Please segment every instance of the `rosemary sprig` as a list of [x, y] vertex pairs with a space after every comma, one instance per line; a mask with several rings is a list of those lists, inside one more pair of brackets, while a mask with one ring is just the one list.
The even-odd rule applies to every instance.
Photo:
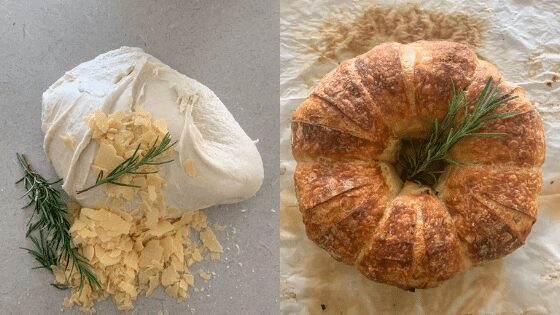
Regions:
[[[95, 275], [90, 269], [91, 267], [85, 258], [74, 245], [70, 233], [70, 224], [66, 217], [67, 210], [65, 201], [60, 192], [52, 186], [61, 181], [49, 182], [31, 168], [24, 155], [17, 153], [17, 159], [25, 175], [15, 183], [23, 182], [26, 191], [25, 196], [29, 197], [29, 202], [23, 208], [33, 207], [33, 213], [27, 224], [26, 237], [30, 238], [37, 249], [24, 248], [41, 264], [38, 268], [46, 268], [52, 272], [52, 266], [64, 264], [66, 270], [70, 264], [70, 274], [76, 269], [80, 276], [79, 289], [81, 293], [86, 280], [92, 285], [101, 287]], [[61, 290], [69, 285], [52, 284]], [[37, 232], [38, 238], [32, 235]]]
[[77, 191], [78, 194], [88, 191], [98, 186], [109, 183], [116, 185], [139, 188], [141, 186], [115, 181], [120, 177], [126, 174], [147, 174], [156, 173], [159, 171], [138, 171], [141, 166], [148, 165], [159, 165], [172, 162], [174, 160], [155, 161], [155, 159], [177, 143], [177, 141], [171, 143], [170, 133], [166, 133], [158, 145], [158, 137], [144, 155], [142, 158], [139, 153], [140, 143], [136, 148], [134, 152], [131, 156], [116, 167], [105, 177], [103, 171], [100, 171], [97, 177], [95, 184], [84, 189]]
[[32, 241], [36, 248], [35, 250], [27, 248], [19, 247], [25, 250], [30, 254], [35, 257], [36, 261], [40, 263], [40, 266], [34, 267], [32, 269], [38, 269], [43, 268], [47, 269], [52, 272], [52, 266], [58, 265], [59, 261], [54, 249], [51, 243], [45, 236], [42, 230], [38, 232], [39, 234], [39, 238], [29, 234], [28, 238]]
[[[518, 97], [507, 94], [499, 94], [498, 89], [499, 81], [495, 83], [490, 76], [485, 86], [475, 100], [468, 99], [464, 90], [457, 92], [454, 86], [453, 93], [447, 113], [441, 122], [434, 120], [431, 131], [426, 139], [420, 144], [410, 141], [408, 146], [400, 154], [401, 177], [405, 180], [413, 181], [432, 186], [437, 180], [437, 175], [442, 172], [440, 167], [444, 162], [461, 165], [447, 156], [452, 147], [461, 140], [468, 137], [492, 137], [505, 136], [507, 133], [485, 133], [477, 131], [485, 126], [486, 121], [514, 116], [517, 112], [510, 112], [491, 114], [494, 109], [503, 104]], [[463, 109], [463, 116], [457, 121], [457, 114]]]

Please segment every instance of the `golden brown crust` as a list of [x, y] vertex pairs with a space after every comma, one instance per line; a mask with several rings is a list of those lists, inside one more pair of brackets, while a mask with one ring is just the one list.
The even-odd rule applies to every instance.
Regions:
[[361, 128], [334, 106], [324, 100], [313, 94], [312, 94], [292, 113], [292, 122], [303, 122], [308, 124], [317, 125], [328, 126], [335, 129], [343, 131], [351, 135], [361, 138], [379, 142], [380, 144], [388, 139], [390, 132], [387, 128], [383, 129], [380, 126], [372, 131], [368, 131]]
[[537, 111], [525, 97], [523, 89], [501, 82], [499, 91], [512, 93], [520, 97], [496, 109], [495, 113], [515, 110], [519, 115], [488, 122], [481, 132], [505, 132], [508, 136], [489, 138], [469, 138], [458, 143], [449, 154], [467, 166], [449, 168], [440, 181], [435, 196], [430, 189], [408, 182], [403, 189], [394, 169], [374, 160], [393, 162], [396, 158], [401, 137], [423, 138], [434, 120], [444, 117], [455, 84], [456, 88], [466, 88], [468, 98], [477, 97], [490, 75], [497, 81], [502, 78], [497, 69], [486, 61], [478, 60], [474, 52], [463, 44], [444, 42], [418, 42], [407, 45], [386, 43], [342, 64], [322, 79], [321, 83], [292, 116], [292, 146], [294, 157], [299, 162], [294, 176], [297, 195], [308, 237], [339, 260], [355, 266], [370, 279], [405, 288], [423, 288], [432, 287], [460, 272], [472, 263], [477, 264], [504, 256], [523, 244], [535, 220], [542, 175], [537, 167], [543, 164], [545, 150], [543, 126]]
[[447, 111], [448, 104], [453, 94], [453, 83], [457, 89], [462, 89], [468, 86], [476, 69], [477, 63], [477, 59], [476, 55], [467, 45], [460, 43], [440, 41], [421, 41], [411, 44], [416, 52], [414, 71], [414, 86], [415, 102], [417, 115], [427, 117], [432, 121], [435, 119], [441, 120]]
[[328, 103], [332, 104], [352, 121], [365, 130], [370, 130], [373, 126], [375, 116], [380, 117], [372, 110], [371, 101], [369, 95], [361, 83], [359, 78], [353, 69], [354, 65], [354, 58], [343, 62], [340, 66], [336, 68], [324, 77], [319, 85], [315, 89], [313, 93]]
[[376, 163], [356, 162], [328, 163], [324, 162], [310, 163], [299, 163], [295, 173], [295, 185], [306, 230], [308, 237], [330, 253], [335, 258], [347, 263], [352, 263], [356, 255], [370, 236], [381, 216], [391, 193], [390, 189], [386, 184], [380, 166]]
[[392, 284], [406, 289], [411, 288], [423, 288], [432, 287], [454, 275], [465, 267], [459, 243], [454, 230], [452, 221], [450, 216], [429, 189], [420, 189], [412, 193], [403, 193], [390, 202], [386, 214], [375, 231], [369, 243], [365, 246], [356, 263], [359, 270], [369, 278], [381, 282]]
[[[496, 108], [492, 113], [516, 112], [520, 114], [512, 117], [494, 120], [487, 122], [485, 127], [478, 132], [506, 133], [506, 136], [498, 137], [476, 137], [468, 138], [455, 145], [450, 154], [453, 159], [465, 163], [499, 164], [510, 163], [527, 167], [544, 164], [545, 152], [544, 129], [538, 112], [530, 102], [525, 98], [523, 89], [519, 87], [514, 87], [501, 82], [500, 89], [503, 93], [510, 93], [518, 98]], [[473, 82], [467, 90], [467, 97], [472, 98], [479, 94], [484, 87], [489, 76], [498, 77], [493, 66], [483, 63], [475, 75]]]
[[441, 184], [441, 197], [454, 220], [458, 235], [465, 244], [472, 262], [479, 263], [499, 258], [508, 254], [523, 244], [535, 221], [538, 205], [538, 196], [541, 186], [541, 170], [504, 166], [500, 167], [477, 165], [462, 167], [453, 167], [446, 176], [445, 180]]
[[366, 160], [381, 159], [391, 161], [396, 157], [396, 144], [389, 129], [376, 118], [373, 122], [373, 127], [369, 132], [365, 131], [344, 115], [335, 107], [316, 96], [312, 95], [292, 114], [292, 151], [296, 160], [310, 160], [322, 157], [335, 160], [346, 159], [355, 159]]
[[334, 197], [349, 190], [361, 187], [373, 183], [379, 177], [380, 169], [375, 162], [371, 163], [356, 161], [350, 162], [322, 162], [298, 163], [295, 172], [294, 178], [295, 186], [299, 201], [300, 209], [305, 210], [309, 209]]
[[355, 58], [355, 67], [357, 72], [361, 78], [361, 82], [366, 88], [372, 100], [372, 107], [376, 113], [378, 113], [390, 127], [393, 123], [397, 123], [411, 116], [409, 109], [405, 86], [404, 73], [401, 64], [401, 45], [397, 43], [386, 43], [375, 47], [368, 52]]
[[292, 122], [292, 153], [297, 160], [303, 161], [307, 161], [322, 157], [326, 159], [338, 160], [345, 159], [349, 159], [372, 160], [383, 153], [384, 148], [376, 143], [365, 139], [354, 136], [346, 132], [325, 126], [310, 124], [302, 122]]
[[[330, 227], [325, 233], [318, 235], [318, 239], [313, 239], [317, 244], [328, 252], [336, 259], [348, 264], [353, 264], [357, 255], [370, 237], [372, 232], [376, 227], [378, 222], [383, 214], [387, 202], [390, 195], [387, 188], [382, 181], [378, 181], [378, 185], [369, 185], [344, 194], [340, 200], [332, 200], [318, 207], [330, 208], [330, 210], [339, 208], [347, 208], [349, 215], [339, 222]], [[352, 203], [348, 202], [355, 197], [356, 202]], [[309, 225], [306, 225], [307, 229], [309, 236]]]

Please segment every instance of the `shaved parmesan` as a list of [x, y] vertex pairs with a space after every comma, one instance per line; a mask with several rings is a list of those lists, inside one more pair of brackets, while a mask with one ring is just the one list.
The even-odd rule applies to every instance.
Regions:
[[116, 149], [110, 143], [102, 142], [100, 145], [99, 150], [96, 156], [93, 164], [94, 166], [103, 169], [106, 173], [112, 170], [124, 161], [122, 157], [117, 155]]
[[73, 151], [74, 149], [75, 148], [73, 139], [71, 135], [67, 133], [66, 135], [61, 135], [60, 138], [61, 139], [68, 150]]
[[216, 253], [220, 253], [224, 251], [221, 245], [217, 239], [214, 233], [209, 229], [205, 229], [200, 233], [200, 237], [205, 247], [206, 247], [211, 251]]
[[183, 166], [185, 170], [185, 171], [189, 176], [194, 177], [196, 176], [196, 171], [194, 161], [190, 159], [188, 159], [184, 161]]
[[[72, 295], [64, 301], [66, 306], [79, 305], [85, 310], [92, 311], [93, 301], [111, 295], [120, 310], [132, 309], [137, 296], [143, 292], [149, 296], [161, 283], [168, 295], [180, 301], [187, 297], [188, 286], [194, 286], [194, 278], [187, 267], [208, 258], [212, 259], [222, 252], [222, 248], [207, 222], [207, 217], [201, 211], [187, 212], [166, 206], [162, 190], [166, 184], [164, 179], [159, 173], [143, 174], [122, 175], [117, 181], [124, 183], [134, 183], [138, 188], [108, 184], [101, 187], [108, 195], [107, 201], [99, 208], [82, 208], [78, 205], [70, 207], [69, 215], [73, 220], [70, 230], [74, 242], [81, 250], [101, 284], [101, 288], [87, 286], [79, 293], [79, 273], [69, 267], [65, 269], [56, 265], [53, 270], [57, 282], [64, 283], [68, 280], [72, 286]], [[139, 156], [168, 130], [164, 120], [152, 121], [151, 114], [138, 106], [133, 113], [116, 112], [108, 116], [99, 111], [87, 119], [95, 140], [100, 144], [92, 166], [95, 171], [109, 172], [133, 154], [137, 147]], [[194, 163], [186, 161], [186, 172], [195, 177]], [[142, 168], [140, 172], [158, 171], [158, 166], [149, 165]], [[140, 199], [129, 212], [124, 210], [125, 205], [131, 206], [136, 195]], [[167, 213], [182, 213], [181, 218], [169, 218]], [[199, 233], [200, 242], [190, 238], [193, 233]], [[210, 274], [205, 273], [200, 276], [206, 280], [210, 280]]]

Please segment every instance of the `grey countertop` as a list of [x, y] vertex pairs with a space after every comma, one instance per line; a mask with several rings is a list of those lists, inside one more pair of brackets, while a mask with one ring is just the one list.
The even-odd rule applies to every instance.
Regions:
[[[32, 164], [48, 178], [54, 179], [55, 175], [42, 149], [43, 135], [40, 128], [41, 96], [44, 90], [67, 70], [104, 52], [124, 45], [140, 47], [177, 70], [207, 85], [218, 95], [251, 138], [260, 140], [258, 146], [265, 165], [265, 181], [257, 196], [242, 203], [206, 209], [210, 221], [228, 225], [227, 232], [218, 235], [225, 248], [229, 248], [220, 262], [211, 262], [204, 266], [218, 275], [205, 286], [205, 292], [190, 292], [190, 299], [179, 305], [160, 290], [149, 298], [139, 296], [135, 309], [125, 314], [156, 314], [160, 311], [170, 314], [273, 314], [278, 312], [278, 232], [278, 141], [279, 59], [278, 0], [195, 1], [30, 1], [0, 0], [0, 173], [0, 314], [78, 314], [78, 309], [64, 309], [61, 302], [68, 293], [51, 287], [52, 276], [46, 270], [30, 270], [36, 265], [32, 257], [18, 247], [30, 245], [23, 234], [30, 212], [21, 209], [23, 189], [13, 184], [21, 174], [15, 160], [15, 152], [25, 152]], [[119, 313], [110, 299], [96, 304], [97, 314], [114, 314]]]

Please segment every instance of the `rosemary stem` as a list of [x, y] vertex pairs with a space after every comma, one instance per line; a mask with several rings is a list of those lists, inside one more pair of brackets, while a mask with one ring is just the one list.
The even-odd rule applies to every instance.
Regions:
[[79, 194], [83, 193], [92, 189], [98, 186], [96, 185], [92, 185], [84, 189], [78, 191], [75, 193]]
[[[53, 265], [59, 266], [64, 258], [66, 262], [66, 268], [72, 263], [71, 275], [75, 267], [80, 276], [79, 290], [80, 294], [86, 281], [91, 285], [101, 287], [94, 273], [90, 270], [90, 266], [86, 259], [79, 253], [79, 249], [74, 246], [70, 232], [70, 224], [66, 217], [67, 210], [65, 201], [60, 192], [51, 186], [59, 181], [49, 182], [39, 174], [32, 169], [24, 155], [18, 153], [17, 157], [24, 174], [22, 179], [16, 183], [23, 183], [26, 190], [26, 195], [30, 201], [24, 208], [33, 206], [33, 214], [27, 225], [26, 236], [35, 244], [36, 250], [26, 249], [45, 268], [51, 270]], [[69, 286], [54, 284], [59, 289]], [[38, 232], [39, 238], [31, 235]]]
[[169, 149], [175, 145], [177, 141], [171, 143], [170, 133], [166, 133], [159, 144], [158, 143], [159, 137], [155, 139], [154, 143], [152, 145], [146, 152], [141, 159], [139, 153], [140, 145], [139, 143], [132, 155], [117, 166], [105, 177], [103, 171], [100, 171], [97, 177], [95, 184], [81, 190], [76, 191], [76, 194], [80, 194], [90, 190], [98, 186], [109, 183], [116, 185], [133, 187], [138, 188], [139, 186], [131, 184], [119, 182], [115, 181], [125, 174], [141, 174], [156, 173], [158, 171], [138, 172], [139, 168], [146, 165], [159, 165], [172, 162], [174, 160], [154, 161], [160, 156]]

